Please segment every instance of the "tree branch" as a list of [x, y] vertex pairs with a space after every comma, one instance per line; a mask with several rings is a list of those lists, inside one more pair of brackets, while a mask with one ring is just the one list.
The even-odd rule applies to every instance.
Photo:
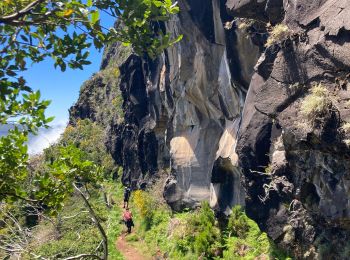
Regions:
[[24, 16], [29, 13], [38, 5], [45, 2], [47, 0], [34, 0], [36, 1], [32, 2], [25, 7], [21, 10], [17, 12], [10, 15], [5, 16], [1, 17], [0, 18], [0, 23], [5, 23], [13, 21]]
[[35, 202], [39, 202], [38, 200], [27, 198], [21, 196], [14, 193], [10, 193], [4, 192], [6, 193], [0, 193], [0, 197], [5, 196], [3, 197], [10, 196], [11, 196], [15, 198], [20, 199], [24, 201], [35, 203]]
[[[94, 222], [98, 229], [103, 239], [103, 246], [104, 254], [103, 258], [97, 257], [100, 259], [102, 259], [107, 260], [108, 256], [108, 243], [107, 236], [95, 213], [93, 209], [83, 192], [73, 183], [73, 185], [77, 192], [80, 194], [84, 201]], [[64, 260], [75, 259], [79, 259], [77, 258], [68, 258]]]
[[98, 256], [93, 254], [82, 254], [78, 255], [62, 259], [62, 260], [66, 260], [81, 259], [86, 257], [90, 257], [92, 258], [102, 260], [100, 259], [103, 259]]

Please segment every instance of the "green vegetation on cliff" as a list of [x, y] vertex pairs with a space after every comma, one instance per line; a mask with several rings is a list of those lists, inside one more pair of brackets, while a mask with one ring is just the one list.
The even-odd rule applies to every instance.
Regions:
[[266, 233], [262, 232], [254, 221], [248, 218], [240, 206], [234, 207], [232, 213], [227, 220], [225, 217], [216, 218], [214, 212], [210, 208], [207, 202], [202, 203], [202, 206], [193, 211], [187, 211], [180, 213], [173, 213], [163, 201], [160, 192], [160, 185], [158, 182], [150, 191], [137, 191], [133, 193], [132, 200], [132, 209], [136, 217], [136, 233], [129, 236], [130, 243], [144, 252], [149, 255], [165, 256], [171, 259], [225, 259], [229, 260], [234, 259], [288, 259], [287, 255], [276, 249], [272, 241], [267, 237]]

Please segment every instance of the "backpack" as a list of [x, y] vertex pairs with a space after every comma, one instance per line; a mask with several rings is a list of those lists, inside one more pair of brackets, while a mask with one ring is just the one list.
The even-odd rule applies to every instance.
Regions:
[[131, 190], [129, 189], [131, 188], [125, 188], [124, 193], [124, 198], [127, 198], [125, 199], [129, 198]]
[[132, 215], [131, 212], [125, 212], [124, 214], [124, 218], [127, 222], [128, 221], [132, 219]]

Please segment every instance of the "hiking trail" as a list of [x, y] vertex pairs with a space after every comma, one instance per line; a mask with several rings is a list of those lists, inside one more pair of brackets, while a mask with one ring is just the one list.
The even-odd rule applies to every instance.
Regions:
[[117, 249], [118, 249], [125, 258], [127, 260], [142, 260], [151, 259], [147, 257], [142, 255], [137, 249], [128, 244], [128, 243], [126, 240], [126, 235], [127, 234], [123, 233], [117, 238], [115, 245]]

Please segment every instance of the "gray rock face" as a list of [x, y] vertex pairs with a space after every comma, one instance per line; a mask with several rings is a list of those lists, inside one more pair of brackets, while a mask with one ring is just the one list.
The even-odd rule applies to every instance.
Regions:
[[[168, 49], [155, 62], [132, 55], [118, 62], [120, 75], [115, 84], [119, 87], [123, 100], [124, 122], [115, 118], [102, 118], [107, 130], [106, 143], [117, 163], [123, 166], [123, 182], [135, 188], [145, 187], [161, 169], [169, 169], [170, 175], [165, 187], [164, 195], [169, 204], [176, 210], [197, 205], [204, 200], [210, 201], [212, 207], [228, 213], [233, 204], [244, 204], [244, 193], [240, 182], [241, 174], [235, 149], [244, 100], [254, 66], [260, 55], [260, 48], [253, 44], [244, 31], [234, 30], [225, 31], [224, 24], [229, 18], [221, 1], [201, 0], [191, 0], [178, 2], [182, 11], [165, 25], [167, 31], [175, 35], [183, 34], [184, 38], [180, 43]], [[71, 111], [72, 117], [87, 117], [97, 120], [95, 111], [104, 110], [96, 102], [91, 104], [90, 100], [96, 101], [96, 96], [84, 95], [84, 91], [88, 93], [94, 93], [85, 87], [79, 101]], [[113, 45], [106, 52], [101, 68], [105, 70], [120, 57], [124, 57], [121, 45]], [[92, 84], [96, 91], [108, 87], [102, 83]]]
[[[176, 34], [183, 34], [185, 39], [173, 47], [168, 49], [158, 62], [157, 77], [151, 74], [152, 82], [149, 88], [156, 89], [161, 101], [151, 103], [151, 117], [156, 123], [160, 114], [167, 114], [168, 122], [166, 141], [168, 145], [171, 164], [171, 175], [165, 187], [164, 195], [169, 204], [175, 209], [197, 205], [200, 201], [207, 200], [211, 202], [212, 207], [225, 211], [235, 204], [244, 204], [244, 197], [240, 182], [240, 172], [235, 151], [236, 139], [246, 88], [252, 73], [252, 69], [259, 56], [259, 48], [253, 45], [251, 41], [233, 32], [225, 32], [222, 8], [219, 1], [179, 1], [181, 13], [167, 24], [167, 30]], [[228, 46], [236, 51], [238, 58], [242, 59], [240, 68], [231, 66], [232, 63], [227, 54]], [[235, 79], [231, 76], [233, 70], [241, 71]], [[240, 47], [245, 48], [244, 52], [238, 51]], [[230, 37], [236, 40], [228, 43]]]
[[[346, 104], [349, 99], [348, 80], [349, 66], [350, 34], [348, 20], [343, 17], [350, 15], [350, 3], [346, 1], [302, 1], [284, 1], [285, 16], [284, 21], [294, 36], [281, 43], [266, 50], [256, 66], [256, 73], [252, 78], [244, 109], [237, 150], [244, 175], [243, 180], [247, 195], [246, 204], [247, 211], [268, 233], [276, 241], [285, 248], [294, 252], [297, 258], [346, 259], [346, 243], [342, 239], [349, 236], [349, 170], [349, 147], [345, 144], [349, 133], [342, 128], [349, 120], [349, 111]], [[303, 107], [312, 88], [320, 83], [327, 92], [326, 99], [332, 104], [323, 113], [313, 120], [308, 119], [303, 112]], [[269, 174], [258, 173], [264, 171], [269, 168]], [[339, 232], [339, 238], [334, 237], [334, 232]], [[253, 5], [255, 1], [246, 1]], [[233, 10], [239, 6], [232, 6]]]
[[[212, 191], [213, 206], [217, 203], [215, 198], [220, 185], [211, 183], [211, 178], [215, 160], [221, 156], [221, 152], [224, 148], [219, 147], [221, 137], [231, 140], [231, 150], [222, 152], [225, 159], [230, 157], [232, 166], [237, 166], [237, 158], [233, 149], [240, 115], [241, 105], [239, 97], [243, 93], [232, 85], [230, 71], [226, 54], [225, 41], [225, 34], [220, 15], [219, 2], [215, 1], [207, 4], [210, 8], [203, 10], [207, 15], [200, 15], [192, 20], [193, 15], [201, 12], [200, 6], [193, 1], [179, 3], [182, 10], [178, 18], [168, 25], [170, 30], [175, 27], [179, 33], [184, 34], [184, 40], [178, 45], [168, 50], [167, 56], [169, 69], [168, 74], [170, 83], [168, 87], [172, 93], [174, 104], [165, 104], [174, 119], [170, 122], [173, 134], [170, 141], [170, 153], [172, 164], [172, 170], [174, 182], [168, 184], [166, 189], [171, 188], [172, 185], [176, 185], [176, 200], [173, 200], [173, 196], [165, 198], [175, 209], [185, 205], [190, 207], [203, 200], [209, 200]], [[211, 32], [205, 32], [198, 24], [207, 24], [213, 28]]]
[[283, 21], [283, 0], [227, 0], [226, 5], [230, 14], [234, 17], [238, 17], [249, 18], [269, 22], [275, 23]]

